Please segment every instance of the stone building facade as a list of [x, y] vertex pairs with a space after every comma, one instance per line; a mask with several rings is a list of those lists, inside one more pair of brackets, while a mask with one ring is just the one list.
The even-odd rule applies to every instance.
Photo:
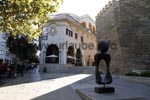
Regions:
[[0, 63], [12, 63], [12, 58], [6, 46], [6, 41], [7, 37], [5, 33], [2, 33], [0, 30]]
[[150, 27], [150, 1], [148, 0], [111, 0], [108, 5], [105, 6], [102, 11], [99, 12], [96, 18], [96, 25], [98, 41], [104, 39], [109, 40], [110, 44], [110, 49], [109, 51], [112, 57], [112, 68], [113, 72], [124, 73], [133, 70], [139, 70], [150, 69], [150, 43], [149, 45], [150, 39], [150, 31], [149, 33]]
[[96, 52], [96, 42], [95, 27], [95, 23], [88, 15], [80, 16], [80, 17], [73, 14], [63, 13], [62, 14], [58, 14], [53, 16], [51, 16], [51, 20], [43, 26], [42, 38], [41, 43], [41, 49], [40, 64], [53, 64], [53, 63], [65, 65], [65, 64], [69, 64], [79, 66], [91, 66], [94, 60], [94, 56]]

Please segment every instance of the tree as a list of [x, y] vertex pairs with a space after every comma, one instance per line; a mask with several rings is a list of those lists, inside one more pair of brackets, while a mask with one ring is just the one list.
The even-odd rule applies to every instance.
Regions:
[[42, 30], [42, 25], [50, 19], [48, 15], [52, 13], [56, 12], [56, 11], [59, 6], [63, 1], [64, 0], [0, 0], [0, 29], [1, 31], [6, 33], [9, 32], [13, 33], [15, 35], [19, 33], [21, 33], [27, 35], [31, 38], [32, 38], [40, 34]]
[[9, 50], [11, 54], [15, 55], [16, 58], [20, 58], [18, 59], [22, 61], [26, 60], [35, 59], [37, 51], [37, 45], [35, 43], [31, 43], [27, 41], [27, 38], [28, 37], [19, 35], [15, 36], [12, 35], [8, 36], [7, 43], [8, 50]]

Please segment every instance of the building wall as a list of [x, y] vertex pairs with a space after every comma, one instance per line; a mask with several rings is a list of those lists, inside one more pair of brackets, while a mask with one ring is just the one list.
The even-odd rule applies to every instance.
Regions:
[[84, 34], [84, 43], [86, 43], [88, 47], [87, 49], [83, 49], [84, 53], [83, 59], [84, 57], [85, 61], [85, 65], [90, 65], [91, 67], [92, 63], [93, 61], [94, 63], [94, 56], [97, 52], [97, 40], [95, 35], [89, 34], [91, 35]]
[[150, 8], [150, 1], [146, 0], [116, 0], [111, 0], [114, 2], [111, 2], [97, 15], [96, 22], [97, 36], [99, 40], [105, 39], [110, 41], [110, 48], [109, 53], [111, 54], [112, 58], [111, 67], [113, 72], [118, 73], [123, 73], [132, 70], [145, 69], [149, 69], [148, 67], [150, 64], [150, 47], [148, 43], [150, 42], [150, 35], [148, 30], [150, 29], [150, 22], [149, 18], [150, 14], [149, 10]]

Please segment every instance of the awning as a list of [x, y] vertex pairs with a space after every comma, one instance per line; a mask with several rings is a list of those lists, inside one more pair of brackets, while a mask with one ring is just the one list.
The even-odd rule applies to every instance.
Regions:
[[55, 55], [50, 55], [45, 57], [49, 58], [57, 58], [59, 56]]
[[76, 57], [68, 56], [67, 57], [67, 58], [74, 59], [76, 60], [77, 58]]

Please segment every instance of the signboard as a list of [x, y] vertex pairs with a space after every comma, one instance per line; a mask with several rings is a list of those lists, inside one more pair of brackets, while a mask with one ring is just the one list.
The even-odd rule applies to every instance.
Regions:
[[48, 34], [49, 28], [48, 27], [44, 27], [42, 33], [42, 40], [47, 40], [48, 38]]

